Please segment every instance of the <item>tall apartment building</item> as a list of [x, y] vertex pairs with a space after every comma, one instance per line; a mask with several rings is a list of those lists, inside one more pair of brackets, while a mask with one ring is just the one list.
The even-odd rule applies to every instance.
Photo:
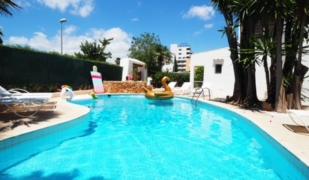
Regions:
[[190, 46], [187, 44], [171, 44], [170, 49], [170, 53], [171, 51], [173, 58], [171, 59], [175, 59], [176, 57], [177, 64], [177, 68], [178, 72], [188, 71], [191, 69], [189, 68], [190, 64], [192, 51]]

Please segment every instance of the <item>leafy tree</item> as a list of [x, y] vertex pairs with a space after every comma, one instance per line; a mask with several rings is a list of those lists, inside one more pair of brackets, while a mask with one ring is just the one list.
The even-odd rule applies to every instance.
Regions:
[[167, 47], [161, 44], [160, 40], [158, 36], [152, 33], [145, 33], [143, 34], [142, 34], [138, 37], [133, 37], [133, 40], [130, 49], [129, 48], [130, 53], [129, 57], [134, 58], [140, 60], [146, 63], [147, 65], [149, 75], [152, 76], [157, 72], [160, 72], [162, 68], [163, 64], [169, 62], [171, 57], [170, 53]]
[[204, 76], [204, 68], [203, 66], [199, 66], [195, 68], [195, 76], [194, 81], [195, 81], [199, 82], [197, 83], [198, 87], [201, 87], [202, 85], [203, 80]]
[[157, 57], [158, 65], [160, 69], [161, 70], [162, 70], [162, 66], [166, 63], [170, 63], [171, 59], [171, 54], [169, 50], [166, 46], [159, 44], [157, 44], [156, 49], [156, 53]]
[[87, 41], [87, 39], [84, 43], [83, 41], [80, 46], [81, 52], [75, 53], [75, 56], [79, 58], [86, 59], [97, 60], [105, 62], [108, 58], [111, 58], [111, 52], [105, 52], [107, 45], [109, 45], [113, 39], [112, 38], [108, 39], [103, 38], [105, 39], [101, 40], [100, 39], [98, 44], [96, 41], [92, 42]]

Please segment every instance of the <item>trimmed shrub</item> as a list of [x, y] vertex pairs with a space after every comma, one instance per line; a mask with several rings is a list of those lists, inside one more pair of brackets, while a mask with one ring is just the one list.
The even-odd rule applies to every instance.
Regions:
[[184, 82], [188, 82], [190, 77], [190, 73], [188, 72], [158, 72], [154, 75], [152, 83], [155, 87], [162, 87], [161, 80], [164, 76], [168, 76], [170, 79], [170, 81], [175, 81], [177, 82], [177, 86], [181, 86], [183, 83]]
[[201, 87], [203, 83], [204, 69], [204, 67], [202, 66], [199, 66], [195, 67], [195, 73], [194, 78], [195, 76], [194, 81], [194, 87]]
[[93, 65], [96, 65], [102, 74], [103, 80], [121, 80], [122, 72], [122, 67], [102, 62], [79, 59], [71, 56], [64, 56], [54, 53], [49, 53], [34, 51], [29, 49], [25, 49], [2, 46], [0, 46], [0, 85], [6, 88], [23, 88], [32, 91], [56, 91], [61, 88], [61, 85], [66, 84], [71, 86], [75, 89], [87, 89], [92, 88], [92, 84], [90, 74]]

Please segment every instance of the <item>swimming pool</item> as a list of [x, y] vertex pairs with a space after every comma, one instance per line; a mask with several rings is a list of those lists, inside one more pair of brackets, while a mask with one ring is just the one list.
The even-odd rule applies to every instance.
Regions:
[[6, 140], [0, 143], [0, 179], [38, 179], [42, 178], [51, 179], [309, 179], [309, 169], [267, 135], [241, 116], [229, 111], [204, 103], [199, 103], [196, 107], [187, 99], [176, 98], [168, 101], [150, 101], [141, 96], [102, 96], [97, 100], [90, 100], [76, 101], [75, 103], [88, 106], [92, 109], [88, 115], [73, 121], [42, 130]]

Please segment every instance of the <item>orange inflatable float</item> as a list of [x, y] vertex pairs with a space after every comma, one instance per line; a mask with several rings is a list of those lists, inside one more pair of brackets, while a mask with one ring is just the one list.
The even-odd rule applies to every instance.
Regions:
[[171, 80], [166, 76], [164, 76], [161, 80], [161, 82], [164, 88], [164, 90], [163, 92], [155, 91], [151, 90], [153, 89], [144, 88], [145, 92], [146, 90], [145, 97], [149, 99], [160, 100], [165, 100], [170, 99], [174, 97], [174, 95], [171, 89], [168, 85], [167, 82], [167, 81]]

